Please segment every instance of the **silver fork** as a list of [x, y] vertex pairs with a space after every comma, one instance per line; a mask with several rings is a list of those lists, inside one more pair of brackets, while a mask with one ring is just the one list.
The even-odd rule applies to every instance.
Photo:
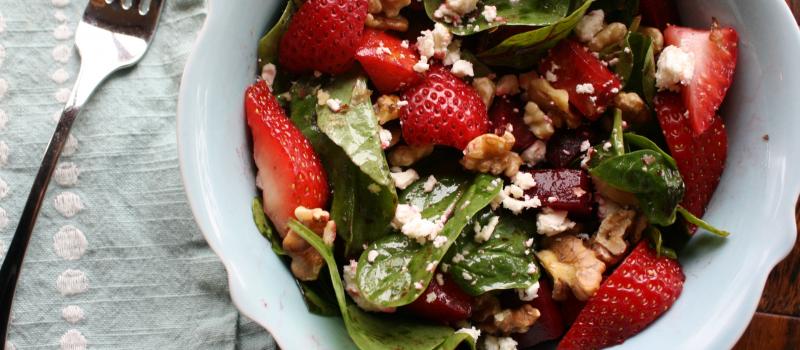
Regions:
[[97, 87], [111, 74], [117, 70], [135, 65], [144, 55], [155, 33], [162, 6], [163, 0], [90, 0], [75, 33], [75, 44], [82, 59], [82, 63], [74, 86], [45, 153], [39, 170], [36, 176], [16, 230], [0, 270], [0, 340], [4, 340], [8, 331], [14, 293], [24, 257], [49, 182], [75, 118]]

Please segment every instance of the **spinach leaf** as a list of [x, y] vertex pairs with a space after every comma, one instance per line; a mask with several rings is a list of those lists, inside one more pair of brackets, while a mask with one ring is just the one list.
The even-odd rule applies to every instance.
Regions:
[[[371, 302], [386, 307], [394, 307], [409, 304], [419, 297], [433, 276], [434, 269], [429, 268], [429, 264], [438, 264], [474, 215], [489, 204], [498, 194], [502, 186], [502, 180], [489, 175], [478, 174], [470, 184], [460, 195], [450, 195], [444, 198], [441, 205], [453, 209], [441, 211], [437, 208], [435, 212], [429, 208], [423, 211], [423, 217], [430, 218], [443, 216], [452, 210], [452, 215], [444, 225], [438, 236], [448, 238], [445, 243], [437, 246], [431, 243], [421, 244], [403, 235], [397, 234], [389, 235], [370, 245], [360, 258], [357, 275], [358, 286], [364, 297]], [[375, 251], [379, 254], [374, 260], [368, 259], [369, 251]]]
[[272, 249], [277, 255], [282, 256], [286, 254], [282, 247], [282, 239], [275, 235], [275, 233], [264, 211], [261, 196], [256, 196], [252, 202], [252, 212], [254, 223], [258, 230], [270, 243]]
[[621, 76], [624, 82], [623, 91], [638, 93], [651, 108], [656, 91], [655, 82], [655, 64], [654, 51], [651, 38], [643, 34], [636, 32], [629, 32], [624, 41], [622, 48], [617, 54], [619, 62], [614, 67], [616, 73]]
[[[539, 279], [538, 268], [534, 274], [528, 273], [531, 264], [536, 264], [532, 249], [524, 243], [533, 237], [536, 232], [536, 222], [529, 219], [507, 214], [496, 215], [487, 208], [473, 218], [447, 255], [446, 260], [450, 265], [449, 272], [453, 279], [465, 292], [476, 296], [494, 290], [499, 290], [529, 287]], [[475, 241], [476, 231], [487, 226], [492, 220], [497, 220], [496, 225], [489, 239], [481, 243]]]
[[[259, 40], [258, 47], [258, 62], [259, 74], [263, 66], [269, 63], [277, 64], [278, 54], [278, 48], [280, 41], [288, 26], [290, 20], [296, 10], [297, 5], [291, 1], [287, 1], [286, 6], [280, 17], [272, 28]], [[288, 87], [289, 83], [289, 79], [286, 73], [279, 69], [271, 90], [278, 93], [285, 91]]]
[[[447, 23], [435, 17], [434, 13], [444, 1], [440, 0], [424, 0], [425, 11], [431, 20], [438, 21], [448, 27], [453, 34], [464, 36], [469, 35], [504, 25], [541, 26], [546, 26], [557, 22], [569, 13], [570, 1], [558, 0], [521, 0], [517, 3], [513, 4], [506, 0], [485, 0], [481, 2], [483, 6], [479, 5], [478, 9], [469, 14], [463, 16], [460, 24]], [[488, 22], [482, 15], [483, 8], [488, 5], [495, 6], [497, 11], [497, 17], [504, 19]]]
[[[356, 256], [362, 251], [363, 245], [376, 240], [386, 234], [386, 229], [393, 218], [397, 201], [397, 197], [393, 184], [385, 185], [375, 184], [373, 178], [352, 162], [351, 158], [318, 127], [316, 117], [317, 106], [316, 89], [311, 86], [311, 80], [297, 82], [292, 88], [291, 119], [311, 142], [313, 147], [320, 155], [334, 191], [331, 209], [331, 216], [337, 224], [337, 233], [345, 241], [344, 250], [345, 256]], [[385, 165], [384, 155], [381, 151], [378, 155]], [[371, 114], [366, 116], [375, 118]]]
[[647, 149], [655, 151], [659, 153], [669, 162], [671, 166], [677, 168], [677, 164], [673, 157], [661, 149], [656, 143], [649, 139], [643, 136], [633, 133], [629, 132], [624, 134], [624, 140], [628, 143], [629, 147], [635, 146], [639, 149]]
[[673, 259], [677, 259], [677, 255], [675, 251], [663, 245], [662, 234], [660, 230], [654, 226], [650, 225], [647, 229], [647, 234], [650, 238], [652, 244], [653, 243], [654, 248], [657, 252], [657, 256], [665, 256]]
[[614, 117], [612, 127], [612, 131], [611, 135], [610, 140], [612, 147], [612, 155], [621, 155], [625, 153], [625, 147], [624, 142], [622, 114], [621, 110], [615, 107], [614, 112]]
[[587, 0], [568, 16], [547, 26], [511, 36], [494, 47], [482, 52], [478, 53], [478, 57], [486, 64], [493, 66], [504, 66], [519, 69], [525, 69], [534, 66], [547, 50], [569, 35], [591, 4], [593, 0]]
[[465, 49], [461, 49], [461, 59], [468, 61], [473, 64], [474, 78], [485, 77], [493, 74], [492, 70], [485, 64], [476, 56], [471, 52]]
[[451, 341], [454, 335], [453, 329], [446, 326], [436, 325], [409, 319], [396, 315], [379, 315], [367, 313], [347, 301], [338, 267], [330, 247], [326, 246], [320, 237], [297, 221], [292, 219], [289, 224], [290, 228], [297, 233], [321, 254], [327, 265], [333, 290], [346, 328], [351, 338], [358, 348], [374, 350], [393, 350], [397, 349], [418, 350], [453, 350], [465, 341], [474, 349], [474, 342], [469, 338], [458, 337], [461, 341]]
[[701, 219], [695, 216], [685, 208], [679, 205], [677, 208], [677, 210], [685, 220], [689, 223], [693, 224], [710, 232], [721, 237], [726, 237], [730, 235], [729, 231], [722, 230], [713, 226]]
[[614, 188], [635, 195], [639, 202], [639, 206], [651, 223], [667, 226], [673, 223], [676, 217], [676, 208], [682, 199], [685, 189], [683, 181], [677, 169], [659, 152], [648, 149], [644, 149], [606, 159], [590, 168], [590, 174], [595, 178], [599, 179]]
[[335, 295], [332, 295], [333, 291], [330, 281], [320, 279], [316, 281], [302, 281], [295, 279], [301, 292], [308, 310], [315, 314], [323, 316], [336, 316], [340, 315], [340, 312], [335, 304]]

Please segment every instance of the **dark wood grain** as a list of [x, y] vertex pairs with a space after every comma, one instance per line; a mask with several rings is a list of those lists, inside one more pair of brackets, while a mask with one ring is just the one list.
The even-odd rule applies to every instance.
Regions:
[[758, 312], [754, 317], [744, 335], [734, 348], [734, 350], [796, 350], [800, 342], [800, 318], [787, 316], [762, 313]]
[[[798, 277], [800, 274], [800, 238], [795, 243], [793, 250], [788, 257], [774, 268], [769, 277], [766, 287], [759, 304], [758, 311], [766, 313], [800, 317], [800, 284], [798, 284]], [[800, 207], [798, 207], [797, 216], [797, 224], [800, 228]]]

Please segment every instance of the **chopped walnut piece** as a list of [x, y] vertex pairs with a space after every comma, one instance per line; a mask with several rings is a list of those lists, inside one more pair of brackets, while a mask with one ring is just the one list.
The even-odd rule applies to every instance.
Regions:
[[473, 87], [481, 98], [485, 105], [488, 110], [491, 106], [496, 92], [496, 86], [490, 78], [486, 77], [480, 77], [474, 79], [472, 83]]
[[[305, 281], [317, 280], [321, 268], [324, 264], [324, 260], [318, 252], [301, 237], [290, 229], [283, 241], [283, 248], [292, 259], [291, 266], [292, 273], [299, 279]], [[332, 246], [336, 236], [336, 226], [334, 221], [330, 219], [330, 214], [326, 211], [319, 208], [310, 209], [300, 206], [295, 209], [295, 217], [308, 228], [319, 235], [327, 245]]]
[[523, 120], [533, 134], [538, 138], [543, 140], [547, 140], [554, 134], [555, 130], [553, 124], [552, 119], [543, 112], [535, 102], [530, 101], [525, 105]]
[[367, 17], [365, 21], [365, 24], [367, 27], [379, 30], [388, 30], [400, 32], [407, 32], [409, 24], [408, 20], [404, 17], [399, 15], [392, 17], [388, 17], [376, 14], [367, 14]]
[[526, 95], [529, 101], [535, 102], [553, 121], [554, 127], [558, 128], [562, 127], [565, 121], [569, 128], [577, 128], [581, 123], [581, 118], [570, 111], [568, 91], [561, 89], [556, 89], [545, 79], [540, 77], [527, 81], [525, 89], [527, 93]]
[[650, 118], [650, 114], [647, 106], [640, 96], [634, 92], [621, 92], [615, 96], [614, 101], [615, 105], [623, 112], [623, 118], [626, 122], [641, 124], [646, 123]]
[[377, 100], [373, 107], [373, 108], [378, 119], [379, 124], [382, 125], [391, 121], [399, 118], [400, 106], [400, 98], [395, 95], [381, 95]]
[[411, 0], [380, 0], [382, 7], [382, 11], [385, 16], [390, 17], [394, 17], [398, 16], [401, 10], [405, 7], [411, 5]]
[[589, 49], [593, 51], [598, 52], [605, 48], [617, 43], [624, 39], [627, 34], [628, 30], [625, 24], [619, 22], [615, 22], [609, 24], [596, 34], [588, 44]]
[[381, 0], [369, 0], [368, 3], [368, 13], [373, 14], [381, 13], [382, 11], [382, 5]]
[[399, 145], [393, 148], [388, 155], [388, 161], [391, 166], [404, 167], [410, 166], [416, 162], [432, 153], [434, 148], [432, 145], [420, 146]]
[[604, 218], [597, 232], [593, 238], [592, 247], [602, 261], [610, 264], [616, 262], [618, 257], [625, 253], [628, 246], [625, 240], [626, 235], [633, 227], [634, 220], [636, 216], [636, 212], [632, 210], [619, 210]]
[[473, 308], [473, 313], [471, 318], [479, 329], [484, 332], [495, 335], [502, 335], [506, 336], [515, 333], [523, 333], [527, 332], [540, 316], [540, 311], [529, 304], [524, 304], [518, 308], [510, 309], [502, 309], [498, 300], [495, 296], [488, 294], [484, 294], [476, 299], [476, 303]]
[[653, 44], [654, 54], [660, 53], [664, 46], [664, 39], [663, 35], [659, 29], [653, 27], [642, 26], [637, 31], [651, 38]]
[[599, 288], [602, 279], [602, 275], [606, 268], [605, 263], [597, 258], [592, 250], [586, 247], [581, 239], [572, 235], [563, 235], [550, 240], [549, 247], [536, 253], [542, 265], [554, 280], [553, 293], [553, 300], [566, 300], [569, 289], [577, 299], [583, 301], [588, 300]]
[[496, 175], [503, 174], [508, 177], [516, 175], [522, 162], [521, 157], [516, 153], [511, 151], [515, 141], [514, 136], [510, 132], [506, 131], [503, 136], [499, 136], [493, 133], [483, 134], [470, 141], [464, 151], [464, 156], [461, 160], [461, 164], [467, 169], [484, 173], [490, 173]]

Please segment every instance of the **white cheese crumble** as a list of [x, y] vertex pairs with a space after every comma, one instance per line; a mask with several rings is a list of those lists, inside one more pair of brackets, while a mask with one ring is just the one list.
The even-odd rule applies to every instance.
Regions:
[[460, 22], [461, 20], [460, 15], [456, 12], [449, 8], [446, 3], [442, 3], [434, 12], [434, 18], [440, 19], [447, 23]]
[[420, 178], [418, 174], [414, 169], [408, 169], [401, 172], [390, 172], [390, 176], [391, 176], [397, 188], [403, 190]]
[[417, 39], [416, 45], [420, 55], [429, 58], [433, 57], [442, 58], [446, 55], [448, 46], [451, 44], [453, 36], [447, 28], [442, 24], [437, 22], [432, 30], [425, 30], [420, 33], [421, 34]]
[[694, 69], [695, 59], [693, 54], [685, 51], [678, 47], [671, 45], [663, 49], [657, 62], [656, 81], [656, 86], [661, 90], [679, 91], [681, 85], [686, 85], [691, 82], [694, 74]]
[[586, 43], [592, 40], [596, 34], [602, 30], [604, 26], [604, 14], [603, 10], [594, 10], [583, 16], [576, 26], [575, 33], [579, 40], [580, 41]]
[[485, 226], [481, 227], [480, 223], [476, 222], [473, 229], [474, 229], [475, 234], [474, 238], [475, 242], [480, 243], [484, 242], [490, 239], [495, 229], [499, 222], [499, 216], [492, 216], [489, 220]]
[[545, 159], [546, 151], [546, 143], [541, 140], [537, 140], [530, 147], [523, 151], [520, 155], [523, 160], [527, 165], [533, 166]]
[[484, 339], [484, 350], [517, 350], [517, 342], [513, 338], [509, 337], [498, 337], [487, 335]]
[[469, 335], [473, 338], [474, 341], [477, 341], [480, 336], [481, 333], [482, 332], [474, 327], [469, 327], [471, 328], [462, 328], [456, 331], [456, 333], [463, 333]]
[[357, 261], [351, 259], [349, 265], [345, 265], [343, 268], [343, 277], [345, 284], [345, 290], [361, 309], [368, 311], [383, 312], [394, 312], [396, 308], [388, 307], [382, 307], [376, 304], [374, 304], [363, 298], [356, 282]]
[[527, 190], [532, 188], [536, 186], [536, 182], [531, 173], [521, 171], [512, 177], [512, 183], [519, 187], [523, 190]]
[[262, 67], [261, 78], [267, 83], [271, 90], [277, 73], [275, 64], [269, 63]]
[[494, 22], [497, 18], [497, 10], [496, 6], [490, 5], [486, 5], [481, 13], [484, 18], [487, 22]]
[[426, 301], [427, 303], [431, 303], [435, 301], [437, 297], [436, 293], [432, 291], [426, 295]]
[[388, 148], [391, 144], [392, 139], [392, 135], [391, 131], [388, 130], [383, 128], [380, 128], [379, 135], [380, 140], [382, 149], [384, 149]]
[[444, 279], [443, 274], [439, 273], [438, 272], [435, 276], [436, 281], [439, 286], [443, 286], [445, 282], [444, 283]]
[[444, 236], [438, 236], [434, 238], [433, 243], [434, 247], [436, 248], [440, 248], [445, 245], [448, 241], [448, 238]]
[[581, 144], [580, 145], [580, 152], [586, 152], [591, 146], [589, 140], [583, 140]]
[[453, 74], [461, 78], [468, 76], [474, 76], [473, 66], [471, 62], [465, 60], [459, 59], [453, 63], [451, 70]]
[[438, 262], [436, 261], [432, 261], [427, 264], [425, 269], [427, 272], [431, 272], [435, 270], [438, 264]]
[[538, 281], [527, 288], [521, 289], [517, 289], [519, 299], [523, 301], [531, 301], [538, 297], [538, 292], [540, 285]]
[[539, 198], [535, 196], [531, 198], [529, 195], [524, 194], [524, 190], [516, 184], [510, 184], [512, 185], [505, 186], [498, 195], [498, 196], [494, 198], [491, 204], [494, 209], [501, 205], [516, 215], [520, 214], [524, 209], [533, 208], [537, 208], [541, 206], [541, 202]]
[[317, 101], [318, 105], [323, 106], [327, 104], [327, 102], [330, 98], [330, 96], [328, 92], [323, 89], [318, 89], [316, 93]]
[[546, 208], [537, 215], [537, 232], [544, 235], [551, 236], [557, 235], [574, 227], [576, 223], [567, 218], [567, 211], [559, 211]]
[[401, 44], [401, 47], [405, 48], [409, 48], [409, 41], [407, 40], [402, 40], [400, 46]]
[[453, 40], [451, 44], [447, 47], [447, 52], [442, 62], [446, 66], [451, 66], [461, 59], [460, 52], [460, 48], [461, 42], [458, 40]]
[[435, 187], [435, 186], [438, 182], [434, 175], [430, 175], [427, 179], [425, 183], [423, 184], [423, 188], [424, 192], [428, 193], [432, 191]]
[[581, 94], [592, 94], [596, 91], [591, 83], [584, 83], [582, 84], [577, 84], [576, 87], [576, 93]]
[[391, 54], [392, 52], [389, 48], [385, 47], [383, 42], [381, 41], [379, 42], [379, 46], [376, 51], [376, 52], [378, 55], [387, 54]]
[[367, 259], [370, 263], [374, 262], [375, 260], [379, 255], [378, 251], [374, 250], [372, 250], [368, 252]]
[[501, 77], [498, 81], [496, 86], [495, 96], [510, 95], [515, 95], [520, 92], [519, 81], [518, 77], [515, 75], [509, 74]]
[[421, 219], [421, 210], [414, 205], [402, 204], [398, 204], [396, 208], [395, 215], [391, 223], [392, 227], [396, 229], [401, 229], [403, 225], [407, 223], [417, 219]]
[[427, 57], [423, 56], [421, 56], [418, 62], [416, 62], [412, 68], [415, 72], [422, 73], [426, 72], [430, 67]]
[[446, 0], [445, 3], [448, 8], [454, 12], [459, 15], [459, 17], [467, 14], [473, 11], [477, 8], [477, 0]]
[[424, 289], [424, 287], [423, 283], [419, 282], [415, 282], [414, 284], [414, 288], [418, 290], [420, 290]]
[[549, 70], [545, 72], [545, 78], [547, 81], [552, 83], [557, 81], [558, 79], [556, 75], [554, 74], [552, 70]]

